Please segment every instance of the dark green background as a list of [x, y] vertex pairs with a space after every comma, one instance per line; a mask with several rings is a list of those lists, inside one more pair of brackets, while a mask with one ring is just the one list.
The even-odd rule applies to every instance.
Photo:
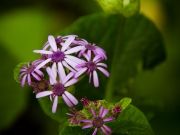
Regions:
[[[13, 134], [37, 135], [41, 134], [46, 135], [52, 134], [57, 135], [58, 133], [59, 124], [44, 114], [38, 102], [35, 98], [35, 95], [31, 93], [33, 91], [27, 87], [23, 88], [13, 79], [13, 69], [18, 63], [32, 60], [39, 57], [31, 52], [35, 49], [39, 49], [46, 41], [48, 35], [52, 34], [54, 35], [66, 27], [79, 17], [85, 15], [102, 11], [95, 1], [91, 0], [68, 0], [64, 1], [60, 0], [33, 1], [15, 0], [16, 1], [8, 0], [1, 0], [0, 5], [0, 58], [1, 62], [0, 71], [0, 124], [0, 134], [4, 135]], [[139, 97], [144, 96], [147, 97], [140, 102], [133, 102], [139, 106], [147, 100], [149, 94], [154, 95], [154, 101], [150, 101], [150, 103], [154, 104], [154, 102], [160, 106], [164, 106], [161, 110], [157, 110], [157, 114], [154, 118], [151, 114], [147, 114], [152, 119], [149, 121], [155, 133], [161, 135], [179, 135], [180, 119], [179, 115], [180, 107], [179, 102], [180, 92], [180, 60], [179, 62], [180, 54], [179, 52], [180, 48], [180, 42], [179, 38], [180, 32], [180, 22], [178, 6], [180, 2], [173, 0], [159, 0], [163, 6], [166, 19], [165, 27], [162, 28], [162, 34], [164, 39], [167, 56], [165, 61], [150, 71], [144, 71], [138, 75], [137, 75], [135, 80], [131, 87], [132, 93]], [[145, 112], [151, 108], [139, 108], [144, 112]]]

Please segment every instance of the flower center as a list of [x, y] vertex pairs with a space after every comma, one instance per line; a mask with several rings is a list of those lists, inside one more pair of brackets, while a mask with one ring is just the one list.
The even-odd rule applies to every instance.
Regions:
[[95, 128], [99, 128], [103, 126], [104, 122], [102, 118], [100, 117], [96, 117], [93, 119], [93, 123], [92, 123]]
[[64, 85], [60, 83], [56, 83], [55, 85], [54, 83], [53, 89], [52, 89], [54, 94], [60, 96], [64, 93], [65, 89]]
[[35, 68], [35, 66], [33, 65], [29, 67], [28, 67], [26, 71], [26, 74], [29, 74], [33, 72]]
[[95, 46], [93, 46], [90, 44], [84, 46], [89, 50], [95, 50]]
[[87, 68], [91, 70], [91, 71], [96, 70], [97, 66], [95, 65], [97, 64], [91, 61], [89, 61], [89, 63], [88, 61], [86, 65], [87, 67]]
[[65, 56], [65, 54], [64, 53], [60, 51], [57, 51], [53, 53], [52, 56], [52, 60], [55, 62], [59, 62], [63, 60]]

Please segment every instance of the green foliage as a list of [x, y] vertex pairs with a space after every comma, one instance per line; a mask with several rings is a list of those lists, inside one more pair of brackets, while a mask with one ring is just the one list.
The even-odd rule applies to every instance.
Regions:
[[21, 83], [20, 82], [18, 78], [20, 74], [20, 68], [21, 70], [22, 66], [26, 66], [27, 64], [27, 62], [23, 62], [25, 63], [21, 63], [16, 66], [14, 70], [14, 78], [17, 82]]
[[97, 1], [106, 13], [115, 14], [122, 14], [126, 17], [129, 17], [139, 13], [140, 7], [140, 0], [97, 0]]
[[[95, 14], [80, 18], [74, 23], [63, 31], [58, 34], [59, 35], [77, 34], [80, 37], [85, 39], [91, 43], [95, 43], [99, 46], [106, 50], [108, 59], [106, 62], [110, 71], [110, 77], [106, 78], [102, 73], [98, 73], [100, 81], [100, 87], [96, 88], [91, 85], [87, 85], [87, 77], [81, 80], [76, 86], [76, 95], [80, 98], [85, 96], [90, 97], [94, 99], [103, 99], [104, 97], [109, 100], [118, 101], [121, 97], [128, 96], [127, 87], [133, 80], [137, 73], [145, 69], [151, 69], [155, 67], [160, 62], [165, 59], [165, 53], [163, 43], [160, 34], [152, 22], [142, 15], [133, 16], [127, 19], [123, 29], [124, 30], [119, 32], [120, 26], [123, 20], [120, 15]], [[114, 53], [116, 50], [118, 55], [114, 59]], [[116, 58], [115, 64], [111, 63]], [[117, 44], [118, 49], [114, 48]], [[106, 85], [111, 81], [111, 84]]]
[[[106, 99], [106, 101], [110, 101], [117, 102], [123, 97], [129, 94], [127, 89], [129, 85], [133, 80], [137, 73], [145, 69], [151, 69], [159, 63], [165, 58], [165, 53], [164, 48], [160, 34], [151, 21], [150, 21], [142, 15], [138, 15], [131, 17], [126, 20], [119, 15], [96, 14], [84, 17], [79, 19], [69, 27], [57, 35], [68, 35], [73, 34], [77, 35], [81, 38], [85, 39], [91, 43], [95, 43], [99, 46], [106, 50], [108, 59], [106, 62], [110, 71], [110, 78], [106, 78], [103, 74], [99, 72], [98, 74], [100, 82], [100, 87], [96, 88], [92, 84], [88, 84], [88, 77], [86, 76], [82, 79], [76, 84], [76, 89], [75, 96], [79, 100], [85, 96], [89, 99], [92, 100]], [[149, 135], [153, 134], [153, 133], [144, 115], [138, 109], [133, 106], [129, 106], [126, 110], [127, 105], [132, 101], [128, 98], [121, 100], [118, 104], [122, 105], [123, 111], [116, 121], [108, 125], [111, 127], [115, 134], [123, 134], [127, 133], [132, 134], [145, 134]], [[52, 103], [47, 96], [43, 98], [38, 99], [43, 109], [47, 115], [63, 124], [67, 118], [66, 113], [68, 112], [68, 108], [63, 102], [58, 104], [57, 112], [54, 114], [51, 113]], [[81, 129], [78, 127], [71, 127], [73, 128], [65, 127], [60, 134], [92, 134], [91, 130], [85, 130], [77, 131]]]
[[[132, 135], [154, 135], [154, 134], [146, 118], [141, 111], [138, 110], [135, 106], [131, 105], [129, 105], [125, 110], [121, 112], [117, 119], [113, 121], [108, 123], [107, 125], [112, 129], [113, 133], [113, 135], [123, 135], [127, 134]], [[92, 129], [83, 129], [80, 127], [68, 127], [70, 126], [66, 127], [61, 131], [59, 135], [90, 135], [94, 132], [93, 131]]]

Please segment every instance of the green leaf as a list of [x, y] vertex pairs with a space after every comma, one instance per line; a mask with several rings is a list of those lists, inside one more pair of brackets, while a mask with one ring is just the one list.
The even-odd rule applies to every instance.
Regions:
[[120, 105], [123, 111], [131, 102], [133, 100], [129, 98], [124, 98], [122, 99], [121, 99], [119, 103], [115, 104], [118, 105]]
[[[70, 108], [67, 106], [61, 96], [60, 98], [59, 96], [58, 100], [58, 104], [57, 109], [55, 115], [53, 112], [52, 114], [52, 109], [53, 101], [50, 101], [50, 99], [48, 95], [47, 97], [39, 98], [38, 100], [44, 112], [53, 119], [59, 122], [63, 125], [64, 124], [64, 120], [65, 122], [68, 118], [68, 116], [66, 115], [67, 111], [68, 113]], [[67, 91], [68, 91], [73, 94], [75, 90], [75, 88], [73, 84], [72, 86], [68, 87], [67, 86]]]
[[[129, 85], [133, 80], [137, 73], [145, 69], [152, 69], [158, 64], [165, 59], [165, 52], [161, 36], [160, 34], [152, 22], [142, 15], [139, 15], [128, 18], [125, 23], [123, 29], [119, 33], [120, 25], [123, 24], [122, 16], [118, 15], [110, 15], [99, 13], [101, 14], [95, 14], [83, 17], [79, 19], [75, 22], [69, 27], [63, 31], [58, 34], [63, 35], [75, 34], [82, 38], [103, 48], [107, 53], [108, 60], [104, 62], [108, 64], [108, 69], [110, 72], [110, 77], [106, 78], [101, 72], [98, 72], [98, 76], [100, 81], [100, 87], [94, 88], [93, 84], [89, 85], [87, 84], [88, 80], [88, 77], [86, 77], [78, 83], [76, 89], [77, 89], [76, 94], [79, 98], [86, 96], [91, 99], [102, 99], [104, 98], [109, 101], [117, 101], [121, 98], [129, 94], [127, 89]], [[114, 59], [114, 53], [117, 52], [117, 56]], [[115, 63], [111, 62], [116, 59]]]
[[27, 62], [23, 62], [25, 63], [21, 63], [17, 65], [14, 69], [14, 78], [17, 82], [21, 83], [20, 82], [18, 78], [20, 74], [20, 69], [22, 68], [23, 64], [24, 66], [27, 65]]
[[[112, 122], [106, 123], [104, 124], [106, 125], [112, 129], [113, 133], [113, 135], [127, 135], [125, 134], [132, 135], [154, 135], [154, 134], [146, 118], [142, 112], [132, 105], [130, 105], [123, 111], [122, 111], [118, 118]], [[60, 135], [72, 135], [70, 134], [77, 135], [92, 135], [93, 131], [93, 128], [89, 129], [82, 129], [82, 127], [74, 127], [66, 126], [60, 133]]]
[[119, 116], [114, 122], [110, 123], [109, 122], [109, 127], [113, 130], [113, 134], [116, 135], [123, 135], [127, 134], [132, 135], [154, 135], [154, 134], [146, 118], [142, 112], [134, 106], [133, 105], [129, 105]]
[[62, 101], [59, 101], [59, 103], [57, 107], [56, 113], [54, 113], [56, 114], [52, 113], [52, 109], [53, 101], [50, 101], [49, 97], [42, 97], [44, 98], [39, 98], [38, 100], [44, 112], [53, 119], [59, 122], [61, 123], [59, 124], [63, 124], [64, 121], [68, 119], [68, 115], [67, 117], [66, 113], [69, 112], [69, 108], [68, 107], [64, 102], [60, 103]]

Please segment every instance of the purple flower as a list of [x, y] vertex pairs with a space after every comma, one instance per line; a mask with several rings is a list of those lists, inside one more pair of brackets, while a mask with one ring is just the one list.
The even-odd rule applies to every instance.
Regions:
[[93, 116], [93, 119], [92, 120], [86, 119], [82, 120], [82, 122], [88, 123], [90, 123], [82, 127], [82, 129], [94, 127], [95, 129], [92, 135], [96, 135], [97, 132], [100, 127], [101, 129], [105, 135], [108, 135], [108, 131], [110, 133], [112, 133], [112, 131], [109, 127], [104, 124], [106, 122], [111, 121], [115, 119], [114, 117], [104, 118], [108, 112], [108, 109], [104, 109], [104, 108], [102, 105], [99, 110], [99, 114], [97, 116], [93, 108], [90, 108], [91, 112]]
[[47, 58], [34, 69], [36, 70], [40, 69], [40, 68], [48, 63], [52, 63], [53, 70], [56, 71], [60, 72], [61, 76], [64, 76], [65, 72], [64, 68], [62, 67], [64, 66], [70, 70], [70, 71], [75, 72], [79, 69], [75, 67], [76, 65], [81, 63], [85, 61], [71, 55], [68, 55], [79, 51], [84, 47], [80, 46], [75, 47], [68, 49], [68, 48], [70, 45], [74, 40], [76, 36], [74, 35], [68, 36], [64, 43], [61, 43], [62, 47], [60, 48], [57, 47], [57, 44], [53, 36], [50, 35], [48, 38], [48, 42], [51, 48], [49, 50], [45, 50], [43, 49], [47, 47], [46, 46], [42, 49], [44, 50], [35, 50], [32, 52], [39, 53], [42, 55], [47, 55], [49, 56], [44, 58]]
[[74, 109], [70, 109], [70, 110], [72, 113], [73, 114], [67, 113], [66, 114], [68, 115], [73, 117], [69, 119], [71, 121], [70, 124], [80, 124], [82, 119], [84, 119], [81, 112], [76, 111], [76, 109], [72, 108]]
[[32, 81], [31, 79], [33, 78], [39, 81], [42, 79], [39, 77], [43, 77], [44, 76], [43, 72], [42, 72], [39, 70], [34, 71], [34, 70], [36, 67], [41, 61], [42, 60], [35, 60], [35, 61], [31, 63], [32, 62], [28, 62], [26, 66], [22, 66], [22, 68], [20, 70], [20, 74], [18, 78], [20, 80], [22, 77], [21, 84], [21, 85], [23, 88], [27, 79], [29, 85], [32, 85]]
[[88, 53], [87, 54], [90, 58], [93, 52], [95, 56], [98, 55], [102, 55], [103, 60], [104, 59], [107, 59], [106, 53], [105, 50], [104, 50], [98, 46], [95, 46], [97, 45], [93, 43], [93, 44], [87, 42], [86, 40], [82, 39], [78, 39], [73, 42], [79, 45], [84, 47], [83, 48], [79, 53], [78, 57], [81, 57], [84, 53]]
[[[71, 71], [67, 76], [65, 75], [63, 79], [62, 77], [62, 80], [57, 82], [56, 77], [54, 75], [53, 70], [49, 67], [47, 67], [46, 70], [52, 81], [52, 86], [53, 84], [52, 90], [45, 91], [41, 92], [36, 95], [36, 98], [39, 98], [50, 95], [50, 97], [51, 101], [53, 96], [54, 100], [52, 108], [52, 112], [55, 113], [56, 111], [57, 106], [58, 102], [58, 96], [62, 96], [62, 97], [67, 105], [70, 107], [74, 106], [72, 105], [76, 105], [78, 104], [78, 100], [70, 93], [67, 90], [66, 92], [66, 87], [70, 86], [71, 85], [72, 85], [78, 81], [78, 79], [72, 78], [74, 75], [73, 71], [72, 73]], [[60, 74], [59, 75], [60, 77]]]
[[109, 73], [103, 68], [101, 67], [106, 67], [107, 69], [107, 65], [103, 63], [98, 62], [102, 59], [102, 55], [96, 55], [91, 62], [90, 58], [91, 59], [91, 57], [90, 57], [86, 54], [83, 54], [84, 56], [87, 60], [88, 61], [81, 64], [79, 64], [75, 67], [80, 68], [81, 66], [82, 70], [81, 68], [78, 72], [76, 72], [74, 77], [76, 78], [80, 76], [82, 74], [87, 71], [87, 72], [90, 76], [89, 77], [89, 83], [91, 82], [91, 78], [93, 75], [93, 78], [94, 86], [97, 87], [99, 86], [99, 82], [98, 77], [96, 70], [98, 69], [99, 70], [103, 73], [108, 77], [109, 77]]

